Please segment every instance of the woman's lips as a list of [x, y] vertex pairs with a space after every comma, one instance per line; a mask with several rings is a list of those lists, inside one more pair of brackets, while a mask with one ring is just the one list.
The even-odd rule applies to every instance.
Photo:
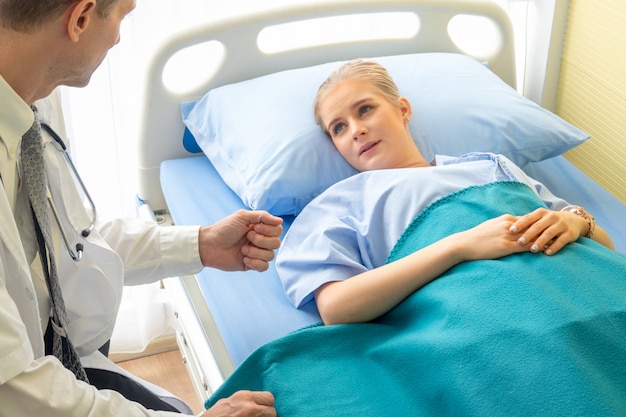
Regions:
[[370, 142], [362, 146], [359, 150], [359, 156], [360, 156], [368, 152], [378, 145], [380, 142], [380, 140], [375, 142]]

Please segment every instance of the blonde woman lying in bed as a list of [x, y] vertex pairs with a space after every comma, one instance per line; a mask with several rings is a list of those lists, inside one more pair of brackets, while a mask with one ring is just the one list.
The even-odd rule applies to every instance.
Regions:
[[[416, 147], [408, 128], [412, 105], [399, 92], [385, 68], [374, 62], [355, 60], [344, 65], [332, 74], [320, 88], [314, 106], [316, 121], [326, 131], [341, 154], [360, 174], [336, 184], [315, 200], [297, 217], [286, 236], [277, 260], [277, 268], [287, 294], [297, 307], [315, 298], [323, 323], [331, 324], [369, 321], [389, 311], [412, 293], [435, 279], [450, 268], [464, 261], [499, 258], [524, 251], [553, 256], [567, 244], [581, 238], [590, 238], [613, 250], [613, 245], [609, 236], [584, 209], [574, 206], [553, 195], [541, 184], [529, 177], [508, 159], [500, 155], [479, 152], [458, 158], [438, 156], [431, 162], [427, 161]], [[496, 181], [515, 181], [527, 184], [549, 208], [539, 208], [522, 216], [503, 215], [435, 242], [399, 260], [385, 264], [385, 260], [401, 234], [419, 212], [437, 198], [470, 186], [492, 183]], [[452, 212], [449, 221], [456, 221]]]

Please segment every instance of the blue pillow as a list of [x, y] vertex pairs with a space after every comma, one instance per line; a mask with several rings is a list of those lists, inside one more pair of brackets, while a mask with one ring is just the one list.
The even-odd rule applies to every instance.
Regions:
[[[318, 87], [341, 62], [285, 71], [213, 89], [199, 100], [181, 105], [185, 125], [225, 181], [249, 208], [267, 210], [277, 215], [297, 214], [312, 199], [331, 185], [355, 173], [336, 150], [330, 140], [315, 123], [312, 112], [312, 104]], [[374, 58], [388, 69], [403, 95], [411, 102], [414, 113], [409, 126], [418, 147], [428, 161], [438, 154], [455, 156], [474, 151], [486, 151], [503, 154], [521, 166], [558, 155], [585, 141], [589, 135], [520, 95], [481, 63], [466, 55], [443, 53], [423, 53]]]

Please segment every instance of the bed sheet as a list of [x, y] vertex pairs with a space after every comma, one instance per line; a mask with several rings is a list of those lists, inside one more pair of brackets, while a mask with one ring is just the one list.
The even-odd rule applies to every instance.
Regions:
[[[272, 262], [268, 271], [261, 273], [251, 271], [245, 272], [228, 272], [207, 268], [203, 269], [197, 276], [198, 283], [234, 366], [238, 366], [253, 350], [265, 343], [298, 329], [320, 321], [320, 317], [315, 305], [311, 303], [302, 309], [296, 310], [286, 296]], [[183, 225], [211, 224], [245, 206], [241, 201], [221, 179], [208, 159], [203, 156], [164, 161], [161, 167], [161, 185], [174, 223]], [[284, 230], [287, 230], [293, 219], [289, 216], [284, 216]]]
[[[198, 283], [234, 366], [238, 366], [246, 357], [263, 344], [301, 328], [319, 322], [320, 318], [314, 303], [308, 303], [301, 309], [295, 309], [286, 297], [272, 261], [268, 271], [263, 273], [249, 272], [225, 272], [207, 268], [197, 275]], [[239, 198], [221, 179], [209, 160], [203, 155], [165, 161], [161, 164], [161, 186], [175, 225], [211, 224], [240, 208], [245, 208]], [[620, 220], [626, 218], [626, 206], [563, 157], [558, 157], [531, 164], [525, 168], [529, 175], [544, 183], [553, 193], [575, 204], [583, 206], [596, 217], [596, 221], [612, 236], [617, 251], [626, 254], [626, 231], [621, 227]], [[293, 220], [292, 216], [284, 216], [284, 231], [288, 229]]]

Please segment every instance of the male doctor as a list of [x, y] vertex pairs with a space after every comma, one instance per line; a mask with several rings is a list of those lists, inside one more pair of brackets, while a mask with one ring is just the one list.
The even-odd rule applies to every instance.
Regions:
[[[0, 232], [0, 416], [84, 417], [89, 416], [163, 416], [182, 415], [167, 403], [151, 397], [152, 393], [130, 379], [95, 370], [109, 361], [97, 350], [110, 338], [124, 284], [135, 284], [174, 275], [197, 272], [204, 266], [230, 270], [265, 270], [274, 256], [282, 229], [282, 219], [260, 211], [239, 211], [210, 226], [162, 228], [136, 219], [120, 220], [95, 224], [95, 229], [84, 241], [84, 255], [80, 262], [73, 262], [61, 238], [58, 222], [50, 221], [53, 251], [67, 314], [67, 328], [53, 331], [65, 331], [78, 354], [90, 383], [81, 381], [54, 356], [44, 354], [51, 349], [46, 342], [51, 331], [51, 300], [45, 276], [50, 274], [40, 261], [41, 246], [38, 241], [20, 157], [21, 144], [36, 118], [30, 105], [49, 95], [58, 85], [85, 86], [109, 49], [119, 41], [120, 22], [135, 6], [135, 0], [0, 0]], [[271, 393], [242, 391], [217, 404], [201, 416], [276, 416]], [[58, 210], [64, 213], [81, 205], [75, 201], [79, 194], [65, 165], [46, 147], [44, 153], [47, 175], [56, 185], [62, 201], [55, 201]], [[78, 210], [75, 221], [89, 223], [89, 212]]]

